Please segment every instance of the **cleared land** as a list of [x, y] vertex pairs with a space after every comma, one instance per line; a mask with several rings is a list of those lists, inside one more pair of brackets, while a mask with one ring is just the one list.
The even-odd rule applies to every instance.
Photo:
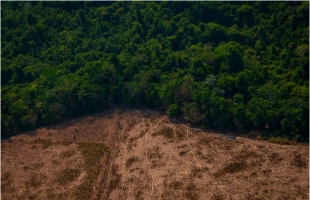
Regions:
[[145, 110], [139, 110], [123, 111], [115, 109], [62, 124], [37, 130], [16, 136], [1, 143], [1, 156], [2, 160], [1, 171], [1, 187], [2, 199], [135, 199], [211, 199], [215, 200], [228, 199], [280, 199], [309, 199], [309, 144], [281, 145], [238, 137], [234, 139], [224, 138], [213, 132], [194, 129], [184, 124], [172, 123], [168, 117], [153, 111]]

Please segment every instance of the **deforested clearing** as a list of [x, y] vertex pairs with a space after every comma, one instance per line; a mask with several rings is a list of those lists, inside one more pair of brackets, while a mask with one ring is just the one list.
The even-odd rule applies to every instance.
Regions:
[[236, 137], [236, 139], [224, 138], [215, 132], [193, 129], [188, 125], [180, 123], [173, 123], [166, 115], [150, 110], [127, 110], [113, 109], [106, 112], [78, 119], [65, 123], [43, 128], [15, 136], [8, 140], [2, 141], [1, 189], [2, 193], [2, 199], [149, 199], [309, 199], [309, 162], [308, 144], [284, 145], [275, 144], [266, 141], [252, 140], [242, 137]]

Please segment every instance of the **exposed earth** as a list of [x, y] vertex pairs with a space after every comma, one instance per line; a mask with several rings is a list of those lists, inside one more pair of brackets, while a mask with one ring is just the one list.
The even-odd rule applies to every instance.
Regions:
[[187, 124], [174, 123], [166, 116], [157, 112], [148, 110], [125, 110], [114, 109], [102, 113], [74, 120], [69, 122], [24, 133], [1, 142], [1, 156], [2, 160], [1, 171], [1, 191], [3, 200], [23, 199], [116, 199], [210, 199], [215, 200], [234, 199], [255, 200], [262, 199], [280, 200], [289, 199], [309, 199], [309, 144], [283, 145], [274, 144], [266, 141], [253, 140], [242, 137], [223, 137], [215, 132], [191, 128]]

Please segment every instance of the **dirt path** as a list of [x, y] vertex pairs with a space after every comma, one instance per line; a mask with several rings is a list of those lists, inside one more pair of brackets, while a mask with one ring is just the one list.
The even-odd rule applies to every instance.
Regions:
[[295, 145], [278, 145], [263, 141], [251, 140], [238, 137], [234, 139], [224, 138], [215, 133], [195, 129], [183, 124], [174, 124], [167, 117], [153, 111], [146, 110], [134, 111], [111, 110], [104, 113], [86, 117], [52, 127], [42, 128], [30, 133], [13, 137], [10, 141], [3, 141], [1, 146], [2, 154], [1, 179], [2, 199], [77, 199], [77, 190], [84, 191], [81, 195], [85, 195], [85, 199], [158, 199], [162, 200], [167, 199], [309, 199], [309, 146], [301, 144]]

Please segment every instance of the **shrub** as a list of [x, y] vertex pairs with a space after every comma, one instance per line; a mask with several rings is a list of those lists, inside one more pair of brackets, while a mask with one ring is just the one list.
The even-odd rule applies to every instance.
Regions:
[[292, 144], [296, 143], [294, 140], [290, 141], [286, 138], [280, 137], [272, 137], [268, 139], [269, 141], [270, 142], [279, 144], [284, 145]]
[[33, 144], [42, 144], [42, 149], [46, 149], [50, 146], [54, 144], [53, 143], [50, 139], [42, 139], [38, 138], [40, 139], [36, 139], [30, 143]]
[[176, 104], [172, 104], [169, 106], [168, 113], [169, 117], [177, 117], [181, 116], [181, 111], [180, 106], [179, 106]]
[[58, 175], [58, 180], [57, 180], [59, 184], [64, 185], [66, 185], [72, 182], [80, 175], [81, 171], [78, 169], [65, 169], [62, 173]]

